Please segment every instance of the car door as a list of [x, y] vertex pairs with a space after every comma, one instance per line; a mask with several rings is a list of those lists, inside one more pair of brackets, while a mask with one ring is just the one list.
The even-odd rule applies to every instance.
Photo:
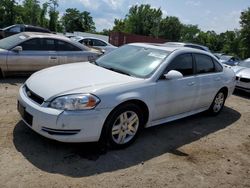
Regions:
[[78, 62], [82, 62], [89, 61], [91, 56], [91, 54], [86, 51], [83, 50], [76, 46], [65, 41], [60, 40], [56, 40], [57, 49], [57, 53], [59, 58], [59, 63], [62, 64]]
[[166, 80], [162, 74], [162, 79], [159, 79], [156, 84], [155, 103], [155, 108], [156, 108], [154, 120], [159, 120], [171, 116], [176, 115], [190, 111], [193, 109], [193, 105], [197, 94], [197, 85], [194, 74], [194, 67], [192, 54], [188, 53], [186, 54], [182, 54], [176, 57], [167, 67], [163, 74], [167, 73], [171, 70], [175, 70], [180, 72], [183, 74], [183, 78], [178, 79]]
[[104, 42], [100, 40], [96, 39], [91, 39], [92, 41], [93, 47], [98, 48], [105, 50], [107, 46], [108, 45]]
[[34, 39], [27, 40], [18, 45], [22, 47], [22, 51], [17, 52], [11, 51], [9, 51], [7, 61], [8, 71], [15, 72], [32, 72], [55, 65], [58, 65], [58, 59], [57, 54], [55, 50], [55, 43], [53, 39], [39, 38], [32, 38]]
[[222, 82], [223, 74], [222, 70], [223, 70], [222, 66], [214, 59], [208, 55], [195, 53], [194, 56], [196, 69], [196, 84], [198, 84], [198, 93], [195, 103], [195, 108], [197, 109], [201, 108], [208, 107], [210, 106], [216, 94], [222, 86]]

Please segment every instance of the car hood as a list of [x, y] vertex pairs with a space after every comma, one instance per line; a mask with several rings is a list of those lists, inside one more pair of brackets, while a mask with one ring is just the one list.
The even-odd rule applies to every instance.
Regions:
[[45, 101], [51, 101], [54, 97], [62, 95], [78, 93], [94, 93], [98, 90], [111, 86], [124, 84], [142, 79], [132, 77], [111, 71], [109, 70], [93, 64], [84, 62], [85, 63], [76, 63], [63, 65], [47, 68], [33, 74], [25, 83], [28, 88], [36, 94], [44, 98]]
[[234, 71], [236, 75], [237, 76], [246, 78], [250, 78], [250, 68], [238, 66], [236, 66], [232, 68]]

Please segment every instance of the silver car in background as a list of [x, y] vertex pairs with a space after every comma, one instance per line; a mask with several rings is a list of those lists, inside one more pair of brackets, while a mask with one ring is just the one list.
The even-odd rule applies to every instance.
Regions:
[[76, 41], [84, 45], [95, 48], [96, 49], [100, 50], [104, 53], [106, 54], [116, 49], [117, 49], [117, 47], [105, 41], [98, 38], [90, 37], [74, 36], [76, 37], [72, 37], [71, 39]]
[[82, 62], [91, 61], [96, 59], [102, 54], [98, 51], [90, 48], [79, 43], [75, 42], [71, 40], [66, 37], [53, 34], [46, 33], [24, 32], [5, 38], [0, 41], [0, 73], [4, 78], [6, 75], [21, 74], [25, 74], [30, 73], [49, 67], [62, 64], [78, 62]]
[[246, 61], [242, 61], [236, 66], [232, 67], [236, 75], [236, 81], [237, 79], [236, 85], [236, 89], [242, 90], [250, 93], [250, 61], [248, 60], [244, 60]]

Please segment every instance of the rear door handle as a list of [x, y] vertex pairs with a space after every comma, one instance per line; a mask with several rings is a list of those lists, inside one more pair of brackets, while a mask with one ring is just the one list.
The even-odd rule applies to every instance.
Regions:
[[192, 86], [196, 83], [194, 82], [190, 82], [189, 81], [188, 86]]

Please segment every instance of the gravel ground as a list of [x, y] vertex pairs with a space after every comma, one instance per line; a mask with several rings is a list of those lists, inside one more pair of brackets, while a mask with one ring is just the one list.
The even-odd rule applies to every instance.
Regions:
[[24, 78], [0, 79], [0, 187], [70, 187], [166, 187], [250, 187], [250, 97], [246, 93], [237, 92], [227, 100], [225, 108], [220, 115], [213, 117], [203, 113], [169, 123], [164, 126], [158, 126], [144, 130], [136, 142], [129, 148], [117, 151], [100, 149], [97, 144], [65, 144], [43, 138], [32, 131], [21, 121], [16, 108], [16, 98], [19, 86], [24, 82]]

